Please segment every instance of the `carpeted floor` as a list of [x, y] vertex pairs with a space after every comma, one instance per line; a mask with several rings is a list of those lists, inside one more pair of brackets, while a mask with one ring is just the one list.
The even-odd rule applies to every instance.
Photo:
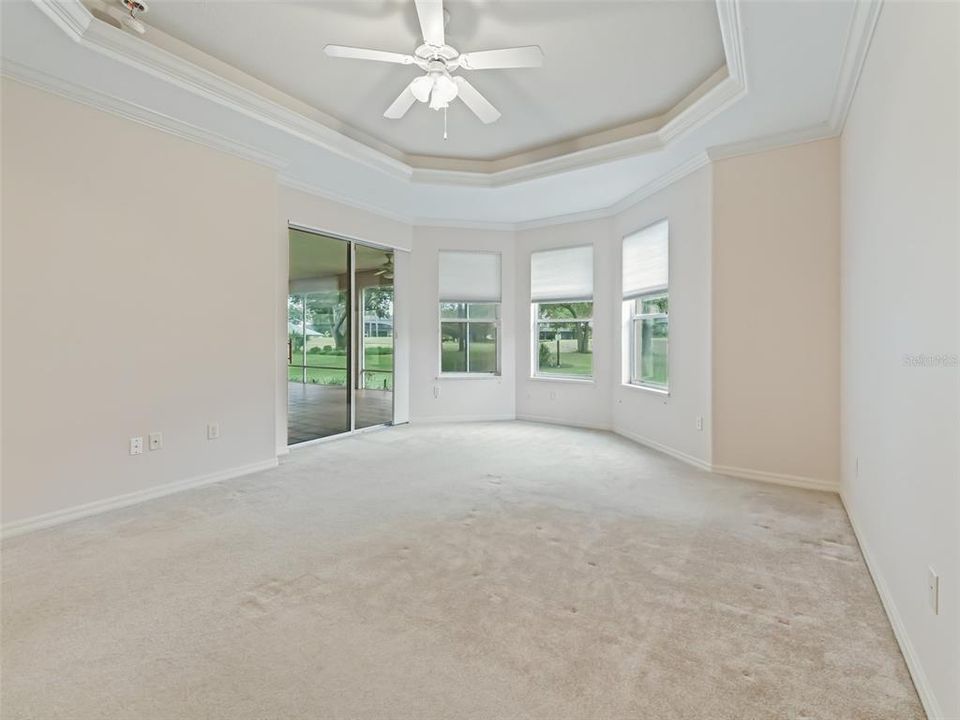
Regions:
[[294, 452], [280, 468], [7, 541], [3, 552], [2, 717], [85, 720], [565, 719], [724, 720], [795, 719], [906, 720], [924, 715], [837, 496], [712, 476], [610, 434], [523, 423], [399, 427]]

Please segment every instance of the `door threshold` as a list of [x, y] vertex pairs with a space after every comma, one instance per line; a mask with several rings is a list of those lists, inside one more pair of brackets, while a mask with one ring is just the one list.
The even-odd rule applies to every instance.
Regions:
[[347, 438], [365, 433], [381, 431], [393, 427], [394, 423], [386, 423], [384, 424], [367, 427], [323, 437], [294, 444], [287, 445], [288, 451], [292, 451], [322, 444], [329, 442]]

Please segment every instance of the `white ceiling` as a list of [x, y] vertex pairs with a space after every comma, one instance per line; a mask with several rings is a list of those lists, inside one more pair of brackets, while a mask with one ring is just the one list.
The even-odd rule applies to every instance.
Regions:
[[622, 0], [448, 0], [447, 43], [462, 51], [537, 44], [546, 55], [543, 68], [462, 72], [504, 115], [495, 123], [485, 127], [461, 102], [454, 102], [449, 113], [449, 140], [442, 140], [443, 115], [418, 103], [401, 121], [384, 119], [381, 114], [419, 70], [415, 67], [329, 58], [322, 52], [326, 43], [343, 44], [410, 53], [422, 42], [413, 0], [330, 1], [315, 3], [261, 2], [197, 2], [178, 0], [153, 0], [146, 20], [155, 27], [407, 154], [476, 159], [495, 159], [656, 116], [671, 109], [725, 64], [716, 7], [712, 0], [630, 2]]
[[[248, 92], [243, 104], [225, 101], [213, 75], [185, 74], [156, 66], [166, 55], [140, 51], [149, 45], [112, 27], [87, 28], [77, 0], [1, 1], [3, 74], [277, 168], [285, 182], [326, 197], [411, 223], [516, 227], [597, 216], [629, 202], [677, 175], [678, 171], [701, 164], [707, 152], [727, 154], [838, 134], [880, 6], [843, 0], [739, 0], [720, 0], [724, 18], [733, 18], [740, 35], [745, 91], [654, 147], [614, 146], [615, 152], [579, 165], [552, 167], [549, 173], [527, 175], [520, 181], [490, 185], [464, 184], [465, 173], [424, 175], [388, 154], [378, 153], [313, 120], [309, 112], [280, 114], [267, 86], [257, 95]], [[361, 42], [344, 36], [339, 42]]]

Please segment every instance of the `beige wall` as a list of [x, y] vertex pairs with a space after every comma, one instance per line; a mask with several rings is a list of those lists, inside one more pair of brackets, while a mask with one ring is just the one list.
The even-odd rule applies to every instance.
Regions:
[[[103, 478], [75, 487], [35, 457], [48, 433], [18, 422], [4, 440], [32, 438], [4, 459], [4, 468], [51, 478], [32, 505], [16, 496], [27, 492], [14, 480], [9, 485], [7, 517], [23, 517], [237, 467], [285, 452], [284, 314], [287, 222], [414, 252], [398, 252], [397, 411], [398, 421], [522, 417], [613, 429], [704, 465], [711, 462], [747, 475], [834, 482], [837, 475], [838, 144], [828, 141], [727, 160], [693, 173], [614, 218], [513, 232], [413, 227], [277, 185], [269, 170], [13, 83], [5, 84], [4, 168], [6, 177], [4, 272], [14, 280], [5, 289], [5, 378], [62, 376], [62, 356], [98, 368], [101, 348], [124, 344], [123, 353], [108, 353], [110, 372], [61, 396], [45, 388], [30, 405], [24, 390], [3, 403], [7, 419], [28, 407], [51, 408], [70, 400], [55, 422], [77, 423], [78, 407], [103, 406], [114, 412], [92, 422], [69, 445], [83, 469], [115, 464]], [[588, 243], [595, 247], [595, 378], [592, 384], [530, 379], [529, 254], [536, 249]], [[669, 398], [620, 385], [620, 251], [622, 236], [663, 217], [671, 221], [671, 393]], [[443, 248], [496, 250], [503, 254], [502, 374], [499, 378], [438, 380], [437, 252]], [[54, 340], [21, 311], [24, 293], [53, 285], [54, 291], [31, 300], [45, 315], [55, 311], [62, 295], [93, 287], [102, 292], [135, 292], [136, 304], [121, 301], [116, 309], [83, 296], [69, 305], [90, 327]], [[189, 435], [198, 415], [240, 425], [244, 435], [262, 427], [251, 416], [267, 415], [272, 428], [272, 453], [251, 442], [232, 447], [233, 437], [180, 445], [179, 434]], [[127, 437], [160, 430], [169, 436], [166, 450], [131, 459], [126, 453]], [[54, 250], [30, 242], [38, 218], [44, 218]], [[118, 202], [118, 189], [137, 187], [137, 204]], [[71, 257], [84, 242], [74, 264], [39, 263], [40, 257]], [[143, 404], [160, 393], [171, 419]], [[271, 359], [271, 379], [252, 379], [266, 355]], [[270, 325], [263, 335], [262, 301], [269, 293]], [[152, 343], [150, 351], [130, 347], [132, 338]], [[194, 308], [200, 288], [213, 299]], [[271, 393], [270, 410], [261, 408], [266, 386]], [[218, 405], [238, 406], [236, 419]], [[230, 362], [229, 345], [242, 356]], [[50, 215], [50, 206], [68, 210]]]
[[[4, 79], [2, 117], [3, 201], [2, 233], [3, 391], [3, 519], [5, 523], [273, 460], [276, 381], [274, 338], [277, 194], [273, 171], [151, 129]], [[128, 438], [162, 431], [165, 448], [138, 456], [128, 455]], [[207, 421], [220, 422], [220, 440], [206, 440]]]
[[[842, 140], [843, 276], [843, 498], [930, 717], [960, 718], [960, 368], [960, 174], [960, 6], [956, 3], [884, 3]], [[941, 578], [941, 610], [936, 615], [927, 601], [927, 568], [933, 567]]]
[[835, 138], [721, 161], [714, 164], [713, 201], [713, 462], [717, 467], [811, 480], [835, 487], [839, 467], [839, 142]]

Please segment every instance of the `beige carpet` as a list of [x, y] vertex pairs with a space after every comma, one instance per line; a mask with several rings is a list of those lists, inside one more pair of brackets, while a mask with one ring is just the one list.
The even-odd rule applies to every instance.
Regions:
[[837, 496], [711, 476], [609, 434], [521, 423], [399, 427], [296, 452], [279, 469], [9, 540], [3, 554], [2, 717], [81, 720], [394, 718], [401, 720], [516, 718], [694, 720], [812, 719], [906, 720], [924, 715]]

